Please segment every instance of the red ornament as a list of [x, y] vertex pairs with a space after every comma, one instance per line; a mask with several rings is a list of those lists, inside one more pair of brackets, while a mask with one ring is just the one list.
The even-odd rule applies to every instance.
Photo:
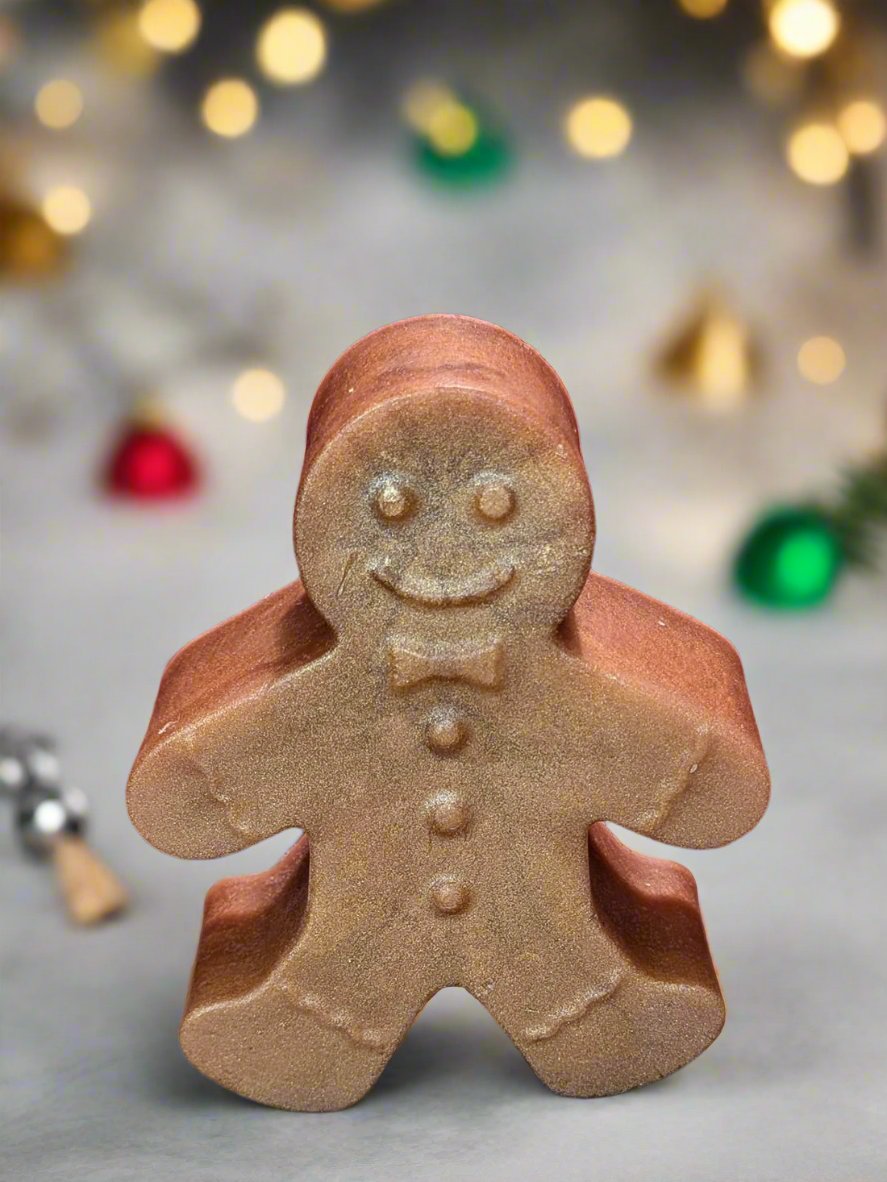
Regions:
[[165, 426], [138, 418], [126, 427], [113, 449], [104, 480], [106, 487], [113, 495], [140, 500], [158, 500], [184, 497], [196, 490], [199, 476], [197, 463], [183, 443]]

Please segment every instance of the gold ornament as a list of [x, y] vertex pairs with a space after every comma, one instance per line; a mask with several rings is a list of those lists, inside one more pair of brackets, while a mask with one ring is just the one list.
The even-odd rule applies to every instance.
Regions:
[[69, 257], [68, 245], [63, 236], [51, 227], [42, 213], [25, 202], [8, 194], [0, 196], [0, 278], [15, 281], [41, 279], [57, 275], [64, 267]]
[[744, 403], [756, 383], [760, 369], [760, 354], [749, 328], [720, 293], [708, 290], [698, 297], [689, 314], [667, 340], [657, 357], [656, 370], [670, 383], [681, 388], [702, 406], [711, 411], [729, 411]]

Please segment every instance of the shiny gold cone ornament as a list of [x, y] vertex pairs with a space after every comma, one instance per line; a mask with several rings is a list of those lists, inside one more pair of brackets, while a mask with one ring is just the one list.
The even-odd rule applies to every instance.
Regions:
[[74, 835], [64, 835], [54, 840], [51, 849], [52, 858], [58, 882], [69, 916], [78, 924], [87, 926], [98, 923], [117, 914], [125, 908], [128, 902], [127, 892], [120, 881], [103, 861], [94, 853], [83, 839]]
[[673, 386], [680, 389], [707, 410], [721, 412], [734, 410], [745, 403], [758, 382], [761, 367], [759, 347], [749, 328], [721, 293], [708, 290], [698, 297], [689, 314], [671, 335], [656, 357], [656, 371]]
[[69, 258], [69, 243], [49, 225], [41, 213], [24, 201], [7, 194], [0, 194], [0, 279], [18, 281], [38, 280], [55, 276], [62, 271]]

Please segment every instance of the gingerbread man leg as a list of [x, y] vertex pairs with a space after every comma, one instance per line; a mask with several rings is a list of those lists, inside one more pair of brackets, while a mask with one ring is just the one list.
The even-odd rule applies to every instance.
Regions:
[[529, 975], [521, 988], [502, 991], [527, 999], [524, 1007], [499, 1012], [492, 996], [481, 998], [512, 1037], [540, 1079], [555, 1092], [573, 1096], [596, 1096], [618, 1093], [668, 1075], [698, 1056], [720, 1034], [725, 1018], [724, 1003], [709, 952], [692, 875], [682, 866], [629, 851], [601, 824], [593, 827], [588, 838], [592, 910], [604, 941], [595, 941], [595, 975], [583, 986], [577, 977], [575, 952], [546, 950], [545, 957], [555, 959], [556, 970], [550, 978], [570, 983], [570, 991], [545, 998], [535, 982], [544, 979], [537, 970]]
[[[361, 1098], [374, 1083], [427, 999], [400, 996], [391, 950], [368, 944], [313, 953], [311, 941], [302, 942], [308, 890], [308, 839], [304, 836], [273, 868], [263, 874], [220, 882], [207, 895], [203, 930], [180, 1034], [186, 1056], [199, 1070], [227, 1088], [267, 1105], [302, 1111], [328, 1111], [347, 1107]], [[373, 1021], [374, 1014], [384, 1014], [384, 1024]]]

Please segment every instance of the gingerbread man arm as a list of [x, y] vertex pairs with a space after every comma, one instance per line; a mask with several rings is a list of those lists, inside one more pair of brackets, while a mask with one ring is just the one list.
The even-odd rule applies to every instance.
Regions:
[[740, 837], [759, 821], [769, 800], [769, 775], [737, 653], [723, 637], [693, 619], [613, 580], [591, 574], [565, 628], [566, 646], [594, 672], [593, 708], [602, 747], [600, 773], [607, 792], [601, 806], [601, 817], [666, 843], [690, 848], [717, 847]]
[[304, 810], [309, 808], [310, 784], [299, 784], [299, 746], [310, 747], [315, 726], [310, 689], [311, 666], [334, 646], [334, 636], [297, 581], [187, 645], [169, 662], [162, 679], [153, 715], [127, 785], [127, 804], [132, 821], [146, 839], [163, 851], [185, 858], [208, 858], [234, 852], [287, 828], [305, 824]]

